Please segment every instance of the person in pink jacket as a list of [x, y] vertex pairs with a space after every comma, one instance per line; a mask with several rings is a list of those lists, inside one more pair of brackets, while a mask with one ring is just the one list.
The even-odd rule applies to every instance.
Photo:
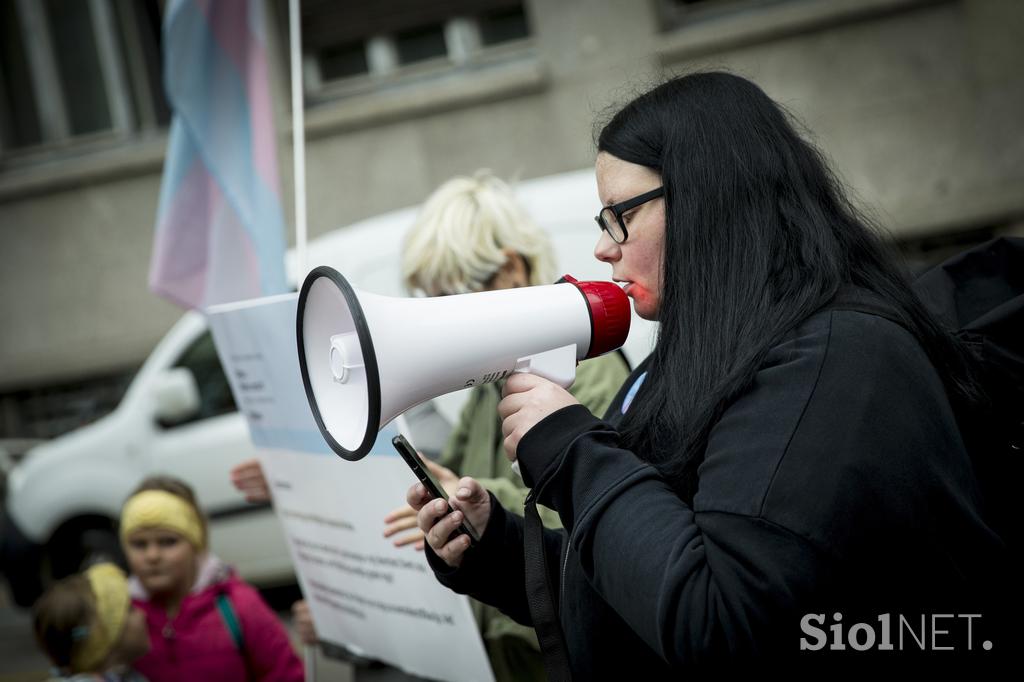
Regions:
[[253, 587], [241, 580], [232, 569], [207, 550], [207, 528], [190, 487], [171, 477], [155, 477], [145, 480], [123, 506], [120, 531], [121, 539], [132, 575], [129, 584], [133, 603], [145, 613], [151, 644], [150, 652], [135, 662], [134, 667], [152, 682], [173, 682], [197, 680], [224, 682], [270, 681], [297, 682], [304, 678], [303, 666], [279, 620]]

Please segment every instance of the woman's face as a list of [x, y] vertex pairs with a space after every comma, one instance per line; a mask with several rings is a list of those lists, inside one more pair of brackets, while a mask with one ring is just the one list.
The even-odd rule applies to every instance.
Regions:
[[141, 528], [128, 536], [125, 548], [128, 562], [132, 573], [137, 576], [145, 589], [152, 595], [177, 593], [189, 590], [195, 580], [197, 568], [197, 550], [177, 532], [159, 528]]
[[[656, 198], [637, 207], [621, 216], [629, 234], [624, 244], [618, 244], [603, 230], [595, 249], [595, 258], [611, 264], [613, 280], [626, 283], [623, 291], [632, 299], [637, 315], [648, 320], [658, 320], [662, 283], [662, 259], [665, 230], [665, 206], [663, 198]], [[628, 200], [663, 185], [660, 175], [650, 168], [622, 160], [606, 152], [599, 152], [595, 166], [599, 196], [604, 207]]]

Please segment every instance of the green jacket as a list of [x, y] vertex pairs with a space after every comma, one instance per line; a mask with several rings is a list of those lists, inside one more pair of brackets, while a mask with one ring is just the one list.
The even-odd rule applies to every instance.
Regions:
[[[460, 475], [474, 477], [494, 495], [507, 510], [522, 514], [529, 489], [513, 471], [504, 453], [500, 419], [497, 415], [502, 383], [481, 385], [473, 389], [458, 422], [441, 455], [440, 463]], [[610, 353], [578, 364], [576, 380], [569, 390], [579, 402], [601, 417], [630, 372], [620, 353]], [[509, 636], [527, 641], [534, 651], [540, 651], [533, 629], [516, 623], [496, 609], [472, 600], [473, 608], [489, 651], [495, 674], [499, 680], [520, 677], [524, 670], [509, 670], [507, 662], [522, 660], [522, 652], [506, 656], [501, 653], [498, 640]], [[556, 513], [549, 509], [537, 507], [543, 522], [548, 527], [559, 528], [561, 524]], [[505, 640], [510, 646], [524, 643]]]

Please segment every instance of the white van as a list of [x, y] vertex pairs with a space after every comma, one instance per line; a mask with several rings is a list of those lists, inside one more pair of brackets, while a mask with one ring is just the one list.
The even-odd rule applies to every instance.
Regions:
[[[89, 555], [117, 553], [116, 522], [122, 502], [144, 477], [161, 472], [183, 479], [194, 489], [209, 519], [211, 548], [223, 559], [235, 565], [244, 578], [262, 587], [295, 580], [280, 526], [267, 505], [247, 505], [229, 482], [229, 470], [237, 463], [255, 455], [244, 420], [237, 410], [202, 314], [189, 312], [165, 335], [137, 373], [117, 408], [103, 419], [32, 448], [8, 475], [2, 564], [18, 604], [30, 605], [47, 579], [74, 572]], [[592, 218], [600, 206], [591, 169], [523, 182], [516, 189], [521, 201], [553, 239], [561, 270], [582, 279], [608, 279], [611, 269], [592, 258], [599, 231]], [[403, 296], [398, 260], [403, 236], [414, 220], [418, 206], [378, 216], [325, 235], [309, 244], [308, 266], [327, 264], [341, 271], [357, 288], [385, 295]], [[624, 352], [634, 366], [649, 352], [652, 326], [633, 316], [634, 327]], [[449, 428], [457, 417], [463, 396], [455, 394], [433, 402]], [[295, 253], [288, 253], [288, 270], [296, 273]]]

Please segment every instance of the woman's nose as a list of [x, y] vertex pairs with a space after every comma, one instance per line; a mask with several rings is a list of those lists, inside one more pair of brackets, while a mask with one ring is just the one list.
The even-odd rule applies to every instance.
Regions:
[[616, 243], [605, 230], [602, 230], [594, 251], [594, 255], [597, 260], [610, 263], [617, 261], [621, 256], [621, 250], [619, 244]]

